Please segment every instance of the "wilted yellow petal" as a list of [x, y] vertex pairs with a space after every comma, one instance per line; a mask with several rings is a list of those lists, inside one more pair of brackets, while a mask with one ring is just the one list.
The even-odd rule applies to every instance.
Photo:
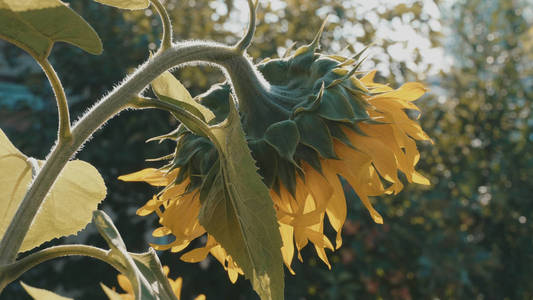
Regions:
[[[178, 299], [179, 300], [181, 299], [181, 292], [183, 280], [181, 277], [179, 277], [175, 280], [169, 279], [169, 282], [174, 293]], [[167, 273], [164, 275], [168, 275], [168, 271]], [[168, 270], [168, 267], [167, 268]]]
[[119, 180], [131, 182], [132, 181], [142, 181], [154, 186], [166, 186], [175, 179], [168, 176], [167, 172], [158, 169], [152, 168], [147, 168], [142, 170], [132, 173], [124, 175], [118, 177]]
[[422, 84], [417, 82], [409, 82], [404, 84], [399, 88], [393, 91], [381, 94], [378, 97], [397, 98], [408, 101], [413, 101], [419, 98], [429, 90]]
[[375, 93], [388, 92], [393, 90], [392, 88], [386, 85], [377, 83], [374, 82], [374, 78], [377, 71], [373, 70], [361, 78], [360, 79], [361, 83], [362, 83], [369, 89], [371, 93]]
[[64, 297], [47, 290], [33, 287], [26, 284], [21, 281], [22, 282], [20, 282], [22, 286], [31, 297], [36, 300], [73, 300], [72, 298]]
[[109, 299], [110, 300], [123, 300], [123, 299], [120, 294], [119, 294], [115, 291], [114, 290], [109, 288], [105, 285], [102, 283], [100, 283], [100, 285], [106, 295]]
[[324, 174], [326, 177], [330, 186], [333, 188], [333, 193], [329, 201], [326, 211], [330, 223], [336, 232], [337, 232], [335, 249], [339, 249], [342, 244], [342, 238], [341, 233], [343, 225], [346, 219], [347, 211], [346, 202], [344, 194], [344, 191], [337, 175], [331, 168], [327, 163], [324, 166]]
[[294, 275], [295, 273], [291, 267], [291, 263], [293, 258], [294, 252], [294, 244], [293, 231], [294, 231], [292, 226], [281, 223], [279, 223], [280, 234], [281, 234], [283, 245], [281, 248], [282, 255], [285, 265], [289, 269], [290, 273]]
[[133, 293], [133, 289], [131, 284], [127, 277], [121, 274], [120, 273], [117, 277], [117, 282], [118, 280], [119, 285], [125, 292], [129, 293]]

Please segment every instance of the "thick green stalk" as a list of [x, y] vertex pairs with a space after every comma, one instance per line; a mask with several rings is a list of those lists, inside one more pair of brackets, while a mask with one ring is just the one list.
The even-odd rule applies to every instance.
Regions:
[[165, 71], [176, 66], [196, 62], [218, 63], [226, 61], [239, 54], [232, 48], [212, 43], [199, 42], [178, 44], [163, 52], [156, 55], [138, 68], [138, 70], [99, 102], [82, 117], [72, 129], [72, 137], [69, 143], [56, 143], [42, 168], [38, 173], [26, 194], [4, 235], [0, 244], [0, 265], [14, 261], [24, 238], [41, 204], [65, 165], [68, 161], [91, 135], [107, 121], [124, 109], [128, 107], [128, 103], [138, 95], [148, 84]]
[[0, 291], [8, 284], [16, 279], [30, 269], [42, 263], [55, 258], [67, 256], [88, 256], [105, 262], [112, 266], [121, 273], [125, 271], [123, 266], [119, 264], [108, 256], [111, 250], [104, 250], [96, 247], [84, 245], [62, 245], [60, 246], [50, 247], [32, 254], [16, 262], [0, 267]]

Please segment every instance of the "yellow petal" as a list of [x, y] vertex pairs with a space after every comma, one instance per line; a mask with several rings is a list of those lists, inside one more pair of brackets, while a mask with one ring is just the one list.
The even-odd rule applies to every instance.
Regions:
[[429, 90], [422, 84], [417, 82], [409, 82], [404, 84], [399, 88], [393, 91], [381, 94], [375, 97], [399, 98], [403, 100], [409, 101], [413, 101], [419, 98]]
[[124, 175], [118, 177], [119, 180], [130, 182], [137, 182], [142, 181], [154, 186], [166, 186], [171, 183], [175, 179], [170, 176], [164, 171], [158, 169], [152, 168], [148, 168], [132, 173]]
[[182, 260], [188, 262], [193, 262], [191, 263], [199, 262], [205, 259], [209, 253], [212, 248], [218, 245], [215, 240], [211, 235], [208, 235], [208, 239], [205, 246], [201, 248], [197, 248], [190, 251], [184, 254], [179, 258]]
[[367, 196], [358, 194], [359, 197], [363, 203], [365, 207], [366, 207], [375, 223], [382, 224], [383, 224], [383, 219], [381, 215], [374, 209]]
[[179, 277], [175, 280], [171, 280], [169, 279], [170, 284], [174, 293], [178, 299], [179, 300], [181, 299], [181, 292], [183, 279], [180, 277]]
[[109, 299], [110, 300], [123, 300], [123, 299], [120, 294], [119, 294], [115, 291], [114, 290], [109, 288], [102, 283], [100, 283], [100, 285], [106, 295]]
[[326, 162], [323, 169], [325, 175], [329, 183], [333, 188], [333, 192], [332, 196], [329, 201], [326, 211], [329, 221], [335, 231], [337, 232], [335, 249], [339, 249], [342, 244], [342, 238], [341, 233], [343, 225], [346, 219], [347, 211], [346, 202], [342, 185], [339, 180], [336, 174]]
[[131, 284], [127, 277], [121, 274], [120, 273], [117, 277], [117, 282], [118, 280], [119, 285], [125, 292], [129, 293], [133, 293], [133, 289]]
[[293, 231], [294, 231], [292, 226], [281, 223], [279, 223], [279, 227], [283, 245], [282, 244], [281, 250], [283, 259], [286, 266], [292, 275], [296, 274], [291, 267], [292, 262], [294, 254], [294, 244]]

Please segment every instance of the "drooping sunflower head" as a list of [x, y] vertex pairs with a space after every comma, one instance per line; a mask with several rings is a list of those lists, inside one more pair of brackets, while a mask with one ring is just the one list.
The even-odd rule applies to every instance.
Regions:
[[[268, 188], [276, 211], [283, 244], [282, 251], [284, 262], [292, 273], [291, 264], [296, 249], [301, 261], [300, 250], [311, 241], [319, 257], [329, 266], [325, 250], [339, 248], [342, 243], [341, 232], [346, 216], [346, 202], [341, 177], [353, 188], [376, 223], [383, 223], [382, 217], [373, 207], [369, 197], [397, 193], [404, 187], [397, 174], [403, 173], [409, 182], [429, 184], [428, 180], [415, 170], [419, 155], [415, 140], [431, 140], [406, 111], [419, 109], [413, 102], [427, 91], [420, 83], [407, 83], [397, 89], [373, 81], [375, 72], [360, 72], [360, 54], [350, 58], [318, 53], [319, 33], [313, 42], [296, 50], [290, 55], [283, 58], [264, 60], [256, 66], [259, 78], [251, 93], [241, 93], [244, 97], [237, 97], [241, 119], [249, 147], [265, 184]], [[137, 212], [142, 215], [155, 212], [162, 226], [154, 231], [154, 236], [173, 236], [175, 240], [167, 245], [153, 245], [158, 249], [183, 250], [190, 242], [206, 233], [197, 218], [205, 195], [213, 188], [218, 152], [208, 138], [194, 134], [183, 126], [164, 138], [174, 139], [178, 145], [168, 165], [159, 170], [148, 169], [120, 178], [124, 180], [140, 180], [166, 187]], [[217, 124], [227, 117], [233, 90], [229, 83], [223, 83], [198, 96], [197, 101], [211, 110], [216, 117], [210, 123]], [[202, 260], [209, 252], [220, 261], [233, 281], [243, 272], [212, 236], [208, 235], [205, 246], [182, 255], [183, 260], [194, 262]], [[323, 233], [325, 216], [337, 233], [335, 247]]]

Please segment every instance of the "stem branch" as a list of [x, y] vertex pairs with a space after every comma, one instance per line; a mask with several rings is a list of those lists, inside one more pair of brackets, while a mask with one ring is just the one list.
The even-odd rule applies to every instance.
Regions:
[[84, 245], [62, 245], [49, 248], [39, 251], [11, 264], [0, 267], [0, 290], [8, 284], [15, 280], [25, 272], [39, 264], [55, 258], [67, 256], [88, 256], [105, 262], [114, 267], [118, 271], [122, 273], [125, 271], [123, 266], [118, 263], [109, 257], [110, 250], [104, 250], [96, 247]]
[[70, 120], [69, 110], [67, 101], [65, 93], [60, 80], [57, 74], [54, 69], [50, 63], [47, 59], [37, 60], [48, 78], [54, 92], [57, 102], [59, 123], [58, 128], [58, 141], [62, 142], [63, 141], [67, 140], [71, 137]]

